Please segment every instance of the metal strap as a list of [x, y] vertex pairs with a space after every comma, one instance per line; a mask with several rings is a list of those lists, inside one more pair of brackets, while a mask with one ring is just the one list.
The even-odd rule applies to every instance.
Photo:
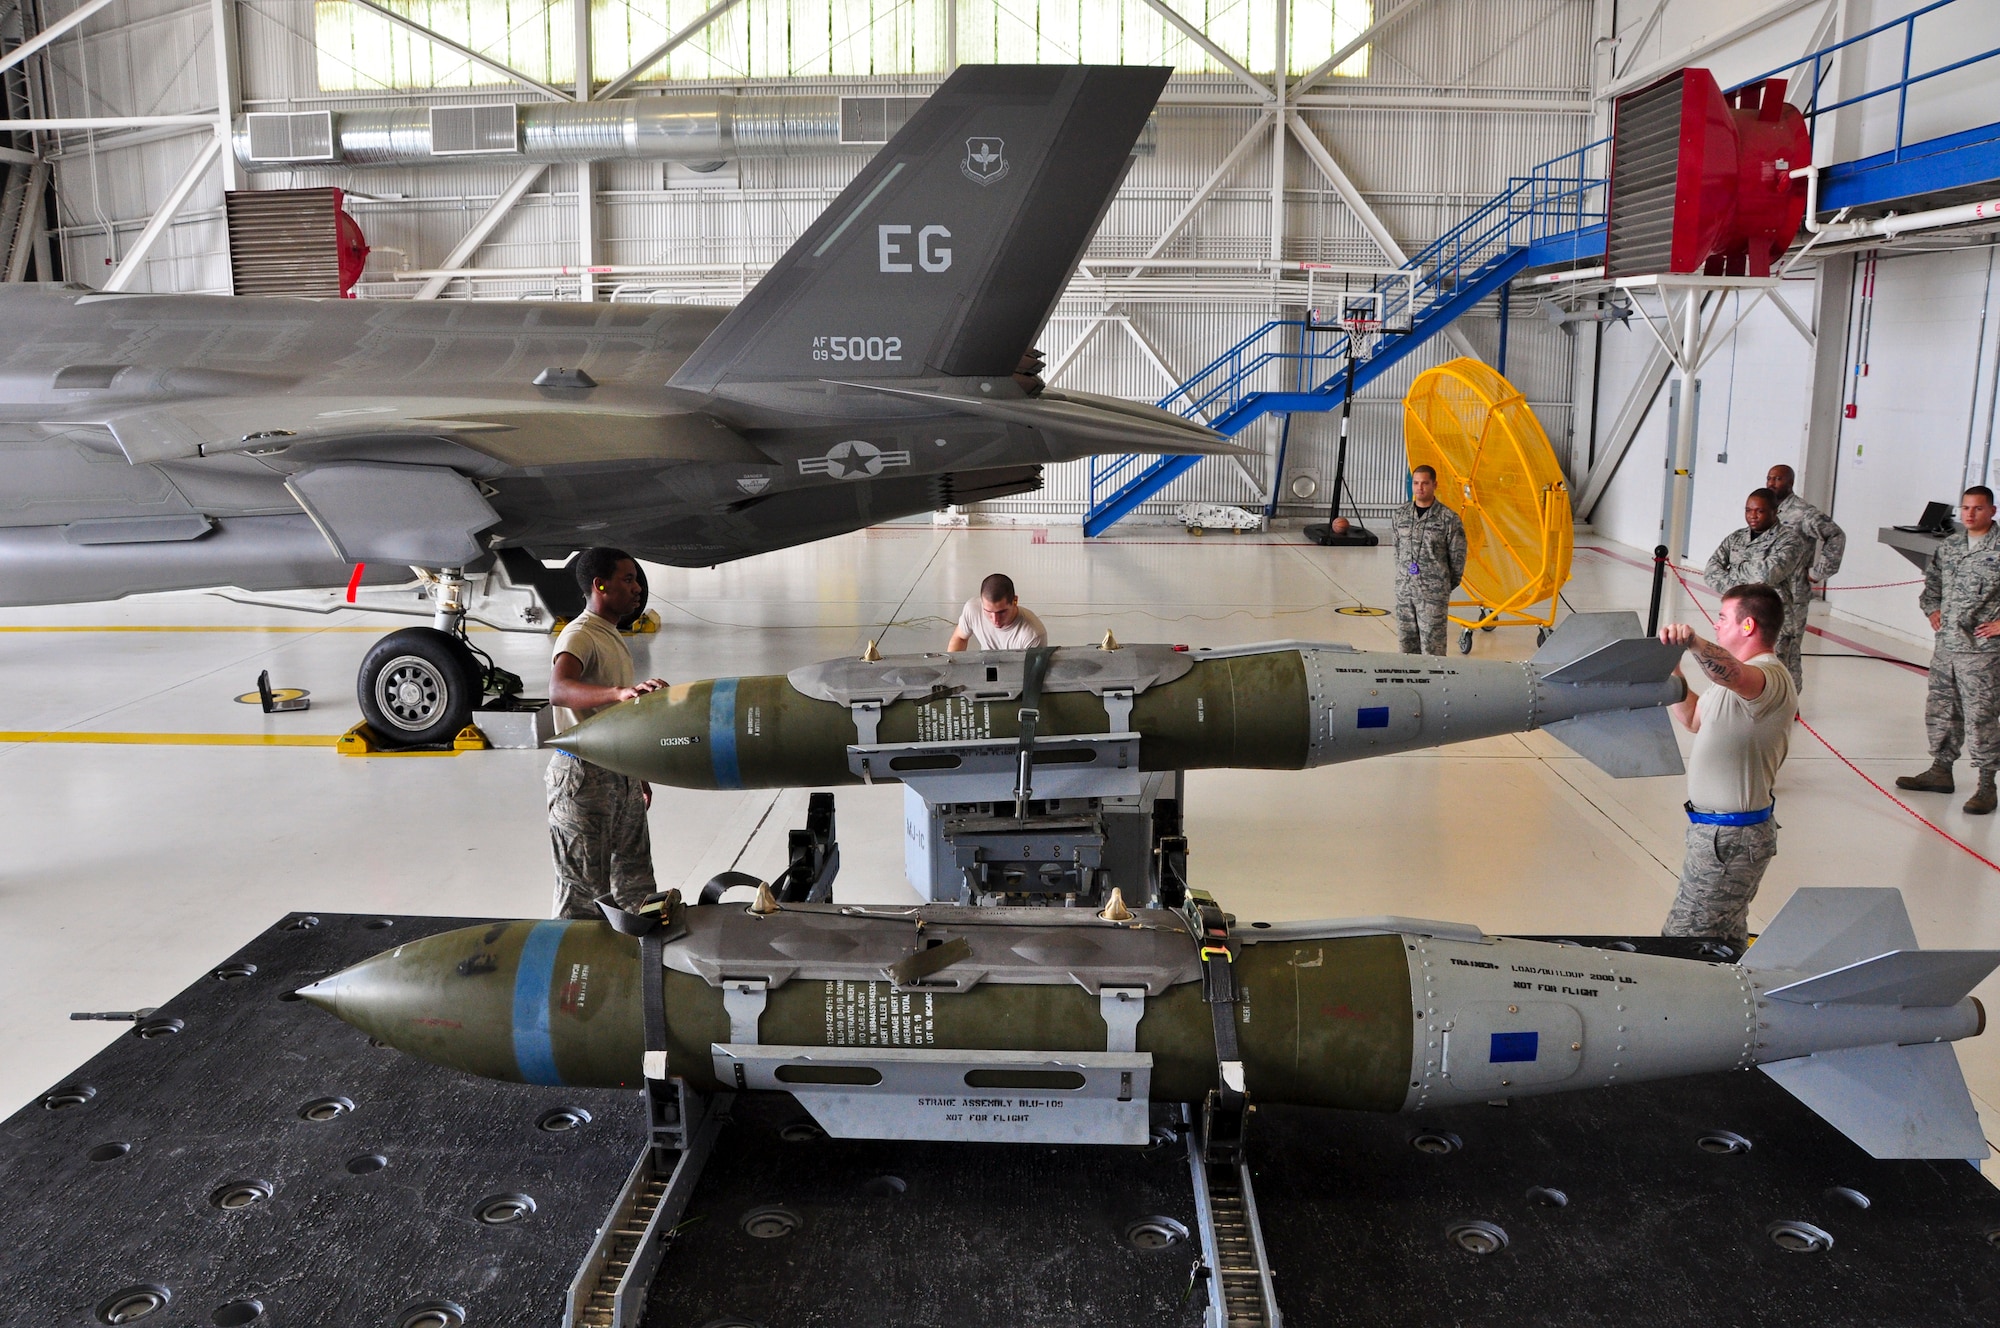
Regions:
[[639, 938], [642, 1014], [644, 1045], [644, 1074], [648, 1080], [663, 1082], [668, 1078], [667, 1055], [667, 1027], [664, 1008], [664, 972], [663, 951], [667, 933], [664, 929], [656, 929]]
[[873, 746], [878, 743], [879, 724], [883, 707], [879, 700], [864, 700], [853, 702], [850, 708], [857, 734], [856, 746]]
[[1024, 662], [1024, 682], [1019, 713], [1020, 729], [1018, 746], [1015, 817], [1023, 820], [1027, 814], [1027, 804], [1033, 793], [1033, 754], [1042, 688], [1055, 648], [1041, 647], [1027, 650]]
[[1199, 948], [1204, 999], [1211, 1012], [1218, 1068], [1218, 1087], [1207, 1095], [1202, 1111], [1204, 1153], [1210, 1161], [1239, 1161], [1242, 1153], [1242, 1130], [1247, 1100], [1236, 1023], [1237, 987], [1232, 965], [1239, 946], [1231, 934], [1227, 916], [1212, 900], [1190, 895], [1184, 916]]

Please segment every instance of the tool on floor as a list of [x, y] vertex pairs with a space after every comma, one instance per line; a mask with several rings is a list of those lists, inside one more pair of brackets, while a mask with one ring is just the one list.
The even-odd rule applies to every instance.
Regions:
[[260, 671], [257, 683], [257, 695], [264, 713], [302, 711], [310, 709], [309, 693], [303, 689], [291, 688], [274, 689], [270, 683], [269, 671]]

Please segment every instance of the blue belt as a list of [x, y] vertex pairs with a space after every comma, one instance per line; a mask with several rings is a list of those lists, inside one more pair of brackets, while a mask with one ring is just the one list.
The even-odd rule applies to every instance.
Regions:
[[1760, 824], [1773, 818], [1776, 802], [1762, 809], [1752, 811], [1721, 813], [1703, 812], [1695, 809], [1691, 802], [1685, 802], [1684, 806], [1691, 823], [1727, 826], [1746, 826]]

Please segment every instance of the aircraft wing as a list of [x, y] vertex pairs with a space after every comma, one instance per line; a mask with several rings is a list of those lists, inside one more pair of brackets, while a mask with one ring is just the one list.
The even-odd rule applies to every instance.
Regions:
[[109, 411], [101, 420], [132, 464], [151, 464], [242, 452], [273, 456], [297, 447], [325, 453], [325, 444], [449, 439], [510, 468], [603, 462], [674, 460], [767, 464], [769, 459], [726, 425], [704, 414], [582, 402], [525, 400], [474, 396], [430, 397], [245, 396], [146, 403]]

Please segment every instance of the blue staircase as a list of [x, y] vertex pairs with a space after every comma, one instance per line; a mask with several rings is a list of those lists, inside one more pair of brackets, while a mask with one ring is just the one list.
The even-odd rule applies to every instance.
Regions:
[[[1378, 278], [1368, 289], [1382, 297], [1384, 326], [1409, 330], [1376, 337], [1355, 362], [1354, 387], [1360, 389], [1403, 360], [1456, 318], [1530, 268], [1571, 264], [1601, 256], [1604, 250], [1603, 181], [1585, 171], [1588, 155], [1602, 144], [1596, 142], [1538, 165], [1403, 265], [1404, 276]], [[1318, 325], [1309, 318], [1268, 321], [1156, 404], [1233, 436], [1265, 414], [1336, 410], [1344, 399], [1352, 342], [1343, 327]], [[1085, 535], [1097, 536], [1203, 459], [1198, 456], [1096, 456], [1089, 461], [1090, 505], [1084, 524]]]
[[[1538, 165], [1403, 265], [1401, 276], [1377, 280], [1371, 288], [1384, 296], [1384, 325], [1409, 331], [1376, 337], [1355, 362], [1354, 387], [1358, 391], [1415, 351], [1452, 321], [1526, 270], [1601, 261], [1605, 250], [1604, 180], [1586, 170], [1592, 154], [1609, 144], [1600, 140]], [[1886, 152], [1823, 170], [1818, 201], [1821, 213], [1902, 199], [1960, 200], [1951, 193], [2000, 179], [2000, 123], [1915, 143], [1904, 141], [1909, 88], [2000, 55], [2000, 48], [1954, 57], [1932, 69], [1910, 72], [1919, 20], [1960, 0], [1934, 2], [1735, 86], [1779, 76], [1810, 77], [1815, 93], [1804, 111], [1808, 119], [1891, 94], [1899, 99], [1895, 145]], [[1343, 328], [1316, 325], [1308, 319], [1268, 321], [1156, 404], [1234, 436], [1263, 414], [1337, 410], [1345, 396], [1351, 343]], [[1133, 455], [1091, 457], [1085, 534], [1099, 535], [1197, 464], [1200, 457]], [[1837, 52], [1877, 39], [1892, 43], [1901, 36], [1901, 77], [1838, 102], [1822, 104], [1818, 98]]]

